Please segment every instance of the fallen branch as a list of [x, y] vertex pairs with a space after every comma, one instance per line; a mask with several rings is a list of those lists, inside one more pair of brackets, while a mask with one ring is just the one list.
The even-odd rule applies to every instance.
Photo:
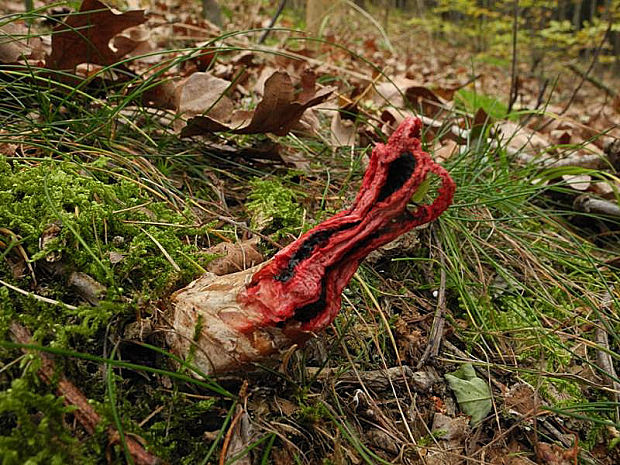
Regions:
[[[620, 382], [618, 382], [618, 376], [615, 369], [612, 356], [610, 354], [610, 349], [607, 328], [610, 324], [603, 320], [604, 317], [601, 311], [599, 318], [600, 323], [595, 330], [595, 342], [602, 348], [597, 350], [597, 364], [606, 374], [606, 380], [613, 390], [613, 397], [617, 405], [620, 401]], [[602, 304], [609, 313], [613, 314], [611, 307], [613, 305], [611, 296], [608, 291], [604, 296]], [[620, 419], [620, 412], [617, 407], [616, 416], [616, 420]]]
[[620, 217], [620, 205], [616, 202], [595, 198], [587, 194], [583, 194], [574, 199], [573, 207], [578, 211], [615, 217]]
[[385, 391], [391, 388], [391, 382], [400, 388], [406, 388], [405, 383], [410, 383], [418, 391], [428, 391], [434, 383], [440, 380], [439, 376], [431, 371], [414, 371], [410, 366], [404, 365], [389, 368], [384, 370], [359, 371], [356, 375], [342, 374], [342, 369], [336, 368], [329, 368], [307, 367], [306, 371], [308, 378], [314, 377], [319, 383], [334, 382], [340, 385], [349, 385], [356, 386], [362, 383], [368, 388], [376, 392]]
[[[429, 341], [426, 348], [417, 365], [418, 370], [430, 357], [437, 357], [443, 336], [443, 331], [445, 324], [446, 299], [445, 298], [446, 284], [445, 257], [442, 250], [439, 250], [440, 256], [440, 285], [437, 297], [437, 304], [429, 337]], [[440, 246], [439, 239], [437, 241], [438, 248]]]
[[601, 90], [605, 91], [609, 96], [614, 97], [618, 94], [616, 90], [611, 88], [604, 83], [598, 79], [594, 77], [589, 75], [584, 71], [578, 67], [573, 63], [569, 63], [565, 65], [565, 66], [572, 71], [578, 75], [582, 78], [585, 79], [593, 85]]
[[606, 165], [605, 158], [599, 155], [574, 155], [563, 158], [557, 158], [546, 155], [539, 155], [541, 156], [532, 155], [522, 151], [508, 147], [506, 147], [507, 152], [511, 155], [515, 156], [515, 160], [520, 163], [527, 164], [532, 163], [538, 165], [542, 168], [577, 167], [596, 169], [602, 168]]
[[[70, 381], [66, 377], [57, 375], [54, 361], [49, 355], [41, 353], [41, 367], [38, 372], [39, 377], [48, 384], [55, 384], [57, 394], [63, 397], [65, 405], [77, 407], [73, 414], [75, 418], [89, 435], [94, 435], [97, 426], [102, 422], [101, 416], [97, 413], [83, 393]], [[162, 460], [144, 449], [143, 445], [133, 437], [127, 434], [125, 441], [128, 451], [137, 465], [165, 465]], [[30, 330], [14, 321], [9, 328], [12, 340], [19, 344], [32, 344], [32, 339]], [[110, 425], [106, 430], [110, 444], [115, 444], [119, 442], [119, 432]], [[22, 350], [27, 353], [27, 349]]]

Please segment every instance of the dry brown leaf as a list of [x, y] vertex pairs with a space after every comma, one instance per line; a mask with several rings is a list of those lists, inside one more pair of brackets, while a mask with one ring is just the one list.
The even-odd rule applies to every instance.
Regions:
[[20, 27], [14, 23], [9, 23], [0, 27], [0, 62], [7, 64], [16, 62], [22, 57], [30, 55], [31, 50], [26, 41], [21, 38], [21, 34], [27, 33], [27, 31], [22, 32]]
[[469, 422], [468, 418], [463, 416], [452, 418], [441, 413], [435, 413], [433, 420], [432, 431], [436, 433], [440, 431], [443, 433], [438, 436], [438, 449], [430, 451], [427, 457], [426, 463], [430, 465], [455, 465], [465, 463], [465, 461], [461, 454], [464, 449], [465, 443], [470, 432]]
[[155, 108], [160, 108], [174, 110], [177, 108], [177, 98], [176, 94], [177, 84], [170, 80], [158, 82], [157, 85], [146, 90], [142, 94], [142, 104]]
[[548, 465], [572, 465], [579, 451], [578, 441], [571, 449], [566, 449], [556, 444], [550, 444], [543, 442], [539, 442], [535, 445], [536, 449], [536, 454], [539, 460], [539, 463], [544, 463]]
[[451, 158], [454, 154], [458, 152], [458, 144], [454, 141], [450, 139], [446, 139], [440, 147], [434, 151], [434, 158], [440, 163], [445, 161]]
[[616, 182], [614, 187], [611, 180], [607, 181], [603, 181], [595, 182], [591, 184], [591, 191], [599, 196], [604, 197], [602, 198], [610, 199], [614, 197], [616, 191], [620, 191], [620, 183]]
[[221, 121], [205, 116], [197, 116], [189, 120], [180, 134], [184, 137], [225, 131], [237, 134], [271, 133], [281, 136], [286, 135], [297, 123], [306, 109], [321, 103], [333, 92], [334, 88], [327, 88], [317, 91], [310, 99], [302, 100], [295, 99], [294, 88], [290, 77], [287, 73], [279, 71], [273, 74], [265, 83], [264, 97], [259, 103], [254, 111], [236, 111], [229, 121]]
[[333, 147], [347, 146], [351, 146], [355, 145], [356, 135], [356, 131], [355, 124], [351, 121], [342, 119], [339, 112], [335, 112], [332, 118], [331, 125], [331, 142]]
[[211, 272], [217, 275], [226, 275], [247, 269], [264, 261], [264, 256], [255, 248], [258, 243], [257, 238], [238, 243], [222, 242], [213, 247], [209, 248], [206, 252], [210, 254], [222, 255], [212, 261], [206, 266], [207, 271]]
[[404, 107], [404, 90], [409, 87], [417, 85], [417, 81], [401, 76], [393, 77], [390, 82], [386, 82], [375, 85], [372, 97], [373, 102], [381, 106], [387, 105], [399, 108]]
[[[59, 222], [55, 222], [47, 225], [43, 231], [39, 239], [39, 248], [44, 251], [54, 240], [58, 240], [61, 232], [61, 226]], [[45, 258], [48, 263], [54, 263], [58, 261], [62, 258], [62, 250], [51, 250], [46, 254]]]
[[82, 272], [72, 272], [68, 279], [67, 284], [75, 288], [79, 296], [92, 305], [97, 305], [101, 296], [106, 293], [107, 288], [103, 285], [87, 274]]
[[538, 395], [532, 387], [525, 383], [518, 383], [510, 388], [504, 395], [504, 407], [507, 412], [530, 417], [534, 417], [541, 404], [541, 400]]
[[581, 175], [562, 175], [562, 178], [567, 185], [571, 188], [578, 191], [586, 191], [590, 186], [592, 178], [588, 175], [583, 174]]
[[116, 35], [128, 28], [140, 25], [146, 21], [144, 10], [135, 10], [120, 14], [116, 14], [102, 3], [96, 0], [84, 0], [78, 13], [70, 14], [65, 21], [56, 27], [52, 35], [52, 52], [46, 61], [46, 66], [52, 69], [73, 71], [78, 64], [89, 63], [106, 66], [115, 63], [131, 50], [125, 49], [121, 51], [110, 48], [110, 40]]
[[561, 129], [551, 130], [549, 134], [554, 143], [564, 145], [569, 144], [571, 141], [572, 133], [573, 132]]
[[472, 129], [473, 129], [478, 127], [479, 128], [487, 124], [489, 124], [490, 121], [489, 116], [483, 108], [481, 106], [476, 112], [473, 119], [472, 125]]
[[231, 82], [215, 77], [208, 73], [202, 72], [196, 72], [180, 83], [176, 88], [176, 106], [179, 112], [192, 116], [206, 114], [215, 119], [220, 120], [224, 119], [233, 112], [233, 105], [231, 99], [224, 94], [231, 88]]
[[307, 101], [313, 98], [316, 92], [316, 81], [317, 77], [315, 72], [310, 69], [306, 69], [301, 73], [300, 82], [302, 89], [297, 99], [300, 101]]
[[429, 116], [433, 116], [439, 112], [445, 103], [446, 102], [442, 99], [430, 89], [424, 86], [415, 85], [407, 88], [405, 92], [405, 97], [407, 101], [414, 109], [421, 108], [424, 115]]
[[462, 86], [455, 86], [451, 87], [434, 87], [433, 90], [434, 93], [441, 98], [447, 101], [451, 101], [453, 99], [454, 95]]
[[[236, 414], [235, 418], [237, 421], [231, 425], [231, 430], [229, 434], [230, 441], [225, 455], [226, 463], [234, 463], [238, 465], [252, 465], [251, 454], [243, 454], [253, 442], [254, 430], [249, 416], [245, 410], [239, 405], [236, 410]], [[219, 463], [225, 463], [222, 459]], [[231, 460], [234, 456], [235, 460]]]
[[381, 127], [382, 132], [386, 135], [391, 135], [398, 126], [408, 117], [414, 116], [414, 114], [408, 111], [404, 110], [399, 110], [395, 108], [391, 107], [386, 107], [382, 112], [380, 116], [381, 121], [385, 123]]
[[522, 127], [515, 123], [508, 121], [503, 121], [494, 126], [501, 134], [501, 138], [507, 142], [508, 146], [517, 151], [522, 150], [534, 153], [537, 153], [545, 149], [551, 145], [547, 139], [538, 133], [528, 128]]
[[145, 65], [153, 65], [161, 62], [166, 59], [165, 54], [157, 53], [152, 53], [158, 50], [157, 45], [151, 37], [151, 32], [147, 25], [142, 24], [138, 26], [129, 28], [117, 35], [112, 39], [112, 43], [117, 52], [120, 56], [133, 57], [137, 57], [132, 63], [141, 63]]
[[118, 252], [112, 251], [111, 251], [108, 256], [109, 260], [112, 265], [119, 263], [124, 260], [125, 257], [126, 256]]

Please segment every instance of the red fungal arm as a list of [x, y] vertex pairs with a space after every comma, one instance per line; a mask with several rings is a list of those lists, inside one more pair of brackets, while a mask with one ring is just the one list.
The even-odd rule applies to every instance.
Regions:
[[[281, 251], [266, 265], [256, 273], [238, 299], [240, 304], [253, 308], [262, 318], [261, 322], [253, 321], [251, 325], [281, 326], [299, 331], [318, 331], [333, 321], [340, 307], [341, 294], [363, 259], [372, 251], [413, 228], [436, 219], [452, 202], [455, 190], [455, 184], [445, 169], [433, 162], [428, 154], [422, 150], [420, 141], [421, 121], [416, 118], [407, 118], [389, 139], [387, 144], [376, 144], [359, 192], [352, 207], [321, 223]], [[407, 203], [430, 172], [442, 179], [437, 197], [431, 205], [419, 205], [412, 211], [407, 210]]]

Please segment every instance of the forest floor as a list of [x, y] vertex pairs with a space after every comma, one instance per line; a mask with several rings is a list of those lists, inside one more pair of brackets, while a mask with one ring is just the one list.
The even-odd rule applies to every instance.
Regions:
[[[258, 41], [276, 8], [259, 2], [227, 1], [221, 30], [203, 19], [184, 2], [153, 2], [147, 14], [130, 9], [120, 17], [95, 0], [84, 0], [81, 13], [35, 1], [33, 14], [23, 14], [23, 2], [0, 2], [7, 16], [0, 23], [0, 451], [1, 464], [268, 464], [463, 464], [614, 464], [620, 462], [620, 330], [618, 277], [620, 268], [620, 102], [617, 77], [597, 68], [587, 80], [551, 57], [533, 74], [527, 64], [528, 50], [519, 50], [518, 80], [511, 79], [511, 58], [486, 55], [412, 23], [405, 13], [390, 13], [387, 32], [373, 16], [353, 8], [340, 11], [327, 22], [319, 42], [299, 32], [300, 18], [287, 9], [263, 44]], [[369, 255], [343, 293], [342, 309], [333, 324], [306, 344], [268, 363], [220, 376], [195, 376], [192, 366], [171, 354], [167, 345], [171, 295], [207, 271], [224, 275], [267, 259], [309, 229], [352, 204], [374, 144], [384, 141], [408, 115], [423, 119], [423, 148], [448, 170], [458, 186], [453, 204], [435, 223], [412, 231]], [[572, 67], [587, 71], [590, 62], [574, 60]]]

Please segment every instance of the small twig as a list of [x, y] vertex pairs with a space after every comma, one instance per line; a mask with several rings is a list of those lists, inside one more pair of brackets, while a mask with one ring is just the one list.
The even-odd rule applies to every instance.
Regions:
[[436, 241], [440, 256], [440, 263], [441, 267], [440, 272], [440, 286], [438, 291], [436, 311], [435, 312], [427, 346], [416, 367], [418, 369], [432, 356], [433, 358], [438, 356], [443, 335], [443, 331], [445, 324], [445, 320], [446, 302], [445, 298], [446, 284], [446, 269], [445, 257], [440, 245], [439, 241], [436, 237]]
[[572, 63], [565, 64], [565, 66], [572, 71], [581, 77], [589, 82], [596, 87], [605, 92], [611, 97], [615, 97], [618, 93], [615, 89], [611, 88], [600, 80], [592, 76], [589, 76], [586, 72], [579, 68], [576, 64]]
[[308, 378], [312, 378], [321, 383], [334, 383], [337, 385], [363, 385], [375, 392], [388, 390], [391, 382], [401, 389], [405, 387], [405, 383], [411, 382], [416, 391], [421, 392], [428, 391], [435, 382], [439, 381], [439, 377], [432, 372], [420, 371], [416, 371], [411, 367], [407, 365], [402, 365], [379, 370], [359, 371], [354, 375], [343, 373], [340, 368], [332, 368], [306, 367], [306, 373]]
[[[65, 377], [56, 373], [54, 361], [49, 355], [40, 352], [41, 365], [37, 373], [41, 379], [48, 384], [55, 384], [57, 394], [63, 397], [65, 405], [76, 407], [76, 410], [71, 413], [89, 435], [93, 435], [101, 421], [101, 416], [97, 413], [83, 393], [70, 381]], [[163, 461], [159, 458], [146, 451], [141, 443], [133, 435], [125, 437], [128, 450], [137, 465], [164, 465]], [[17, 344], [32, 344], [32, 337], [30, 331], [25, 327], [13, 321], [9, 327], [11, 338]], [[117, 430], [110, 426], [107, 430], [108, 438], [111, 443], [117, 443], [119, 436]], [[28, 353], [28, 349], [23, 349], [24, 353]]]
[[272, 30], [272, 29], [283, 10], [286, 4], [286, 0], [280, 0], [278, 7], [276, 12], [271, 19], [269, 24], [260, 37], [257, 44], [263, 44]]
[[564, 114], [568, 110], [572, 104], [577, 94], [583, 85], [593, 68], [597, 61], [602, 48], [605, 43], [610, 32], [613, 24], [611, 19], [605, 33], [600, 43], [596, 49], [591, 62], [588, 68], [582, 77], [580, 82], [575, 89], [569, 101], [564, 108], [559, 114], [560, 115]]
[[511, 75], [511, 79], [509, 101], [507, 113], [510, 113], [517, 98], [518, 92], [517, 71], [517, 42], [518, 22], [519, 0], [514, 0], [513, 22], [512, 29], [512, 52]]
[[[597, 358], [598, 366], [607, 374], [606, 379], [614, 390], [613, 395], [616, 405], [616, 421], [620, 420], [620, 407], [617, 406], [620, 402], [620, 384], [617, 380], [618, 378], [610, 351], [608, 333], [605, 327], [610, 324], [602, 321], [604, 317], [601, 311], [599, 314], [600, 325], [595, 328], [595, 343], [605, 350], [597, 350]], [[603, 299], [603, 306], [609, 311], [612, 305], [611, 293], [606, 292]]]
[[573, 206], [576, 210], [587, 213], [594, 213], [594, 214], [610, 216], [618, 218], [620, 217], [620, 205], [616, 202], [595, 198], [587, 194], [583, 194], [574, 199]]
[[34, 298], [36, 300], [54, 305], [63, 306], [71, 310], [76, 310], [78, 307], [68, 304], [52, 299], [48, 298], [23, 290], [4, 281], [0, 279], [0, 284], [14, 291], [26, 296]]
[[599, 169], [605, 166], [605, 158], [599, 155], [584, 155], [578, 154], [563, 158], [556, 158], [546, 155], [536, 156], [511, 147], [506, 147], [507, 154], [514, 156], [516, 161], [524, 164], [533, 163], [537, 165], [541, 168], [545, 168], [576, 167], [595, 169]]

